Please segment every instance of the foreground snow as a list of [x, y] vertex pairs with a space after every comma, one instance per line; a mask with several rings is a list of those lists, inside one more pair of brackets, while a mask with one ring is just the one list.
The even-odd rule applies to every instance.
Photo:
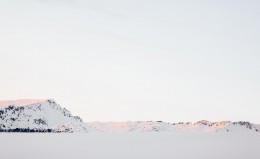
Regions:
[[60, 159], [58, 158], [67, 159], [150, 159], [232, 159], [260, 159], [260, 153], [259, 149], [260, 145], [260, 136], [256, 133], [183, 133], [149, 132], [139, 133], [88, 133], [66, 134], [35, 134], [13, 133], [4, 133], [0, 134], [0, 140], [1, 158], [6, 159], [15, 159], [19, 158], [34, 159]]

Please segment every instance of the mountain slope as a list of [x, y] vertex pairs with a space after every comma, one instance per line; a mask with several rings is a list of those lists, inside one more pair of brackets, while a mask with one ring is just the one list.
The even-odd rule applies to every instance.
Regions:
[[4, 101], [0, 102], [0, 131], [29, 132], [87, 132], [83, 122], [81, 118], [76, 116], [72, 116], [70, 112], [64, 108], [60, 107], [54, 100], [26, 100], [8, 101]]

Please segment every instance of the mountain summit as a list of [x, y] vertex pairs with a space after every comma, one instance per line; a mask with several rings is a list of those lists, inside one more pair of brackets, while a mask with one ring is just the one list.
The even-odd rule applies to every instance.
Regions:
[[26, 100], [4, 101], [0, 101], [0, 131], [15, 132], [87, 132], [87, 131], [81, 118], [76, 116], [72, 116], [72, 115], [69, 111], [57, 104], [54, 100], [50, 99], [44, 100]]
[[22, 107], [23, 106], [31, 106], [29, 105], [40, 103], [45, 102], [49, 100], [53, 101], [55, 100], [49, 99], [21, 99], [19, 100], [10, 100], [0, 101], [0, 109], [1, 107], [4, 108], [10, 106]]

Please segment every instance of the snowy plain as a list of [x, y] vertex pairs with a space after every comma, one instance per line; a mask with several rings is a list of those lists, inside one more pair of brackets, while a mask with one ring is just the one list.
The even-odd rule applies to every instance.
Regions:
[[38, 133], [33, 134], [21, 133], [0, 133], [0, 141], [1, 158], [4, 159], [59, 159], [59, 158], [66, 159], [147, 159], [171, 159], [175, 158], [180, 159], [189, 159], [193, 158], [200, 159], [260, 159], [260, 135], [257, 133], [238, 133], [193, 133], [153, 132], [138, 132], [116, 133], [97, 133], [91, 132], [93, 133], [51, 134], [46, 133], [42, 134]]

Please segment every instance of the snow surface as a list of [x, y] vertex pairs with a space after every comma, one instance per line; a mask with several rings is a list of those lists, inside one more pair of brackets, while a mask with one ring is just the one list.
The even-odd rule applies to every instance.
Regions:
[[149, 132], [141, 133], [135, 132], [137, 133], [87, 133], [65, 134], [32, 134], [6, 133], [0, 134], [0, 142], [1, 158], [4, 159], [60, 159], [140, 159], [221, 159], [260, 159], [260, 153], [259, 149], [260, 145], [260, 135], [256, 133], [176, 133], [160, 132], [162, 133]]

